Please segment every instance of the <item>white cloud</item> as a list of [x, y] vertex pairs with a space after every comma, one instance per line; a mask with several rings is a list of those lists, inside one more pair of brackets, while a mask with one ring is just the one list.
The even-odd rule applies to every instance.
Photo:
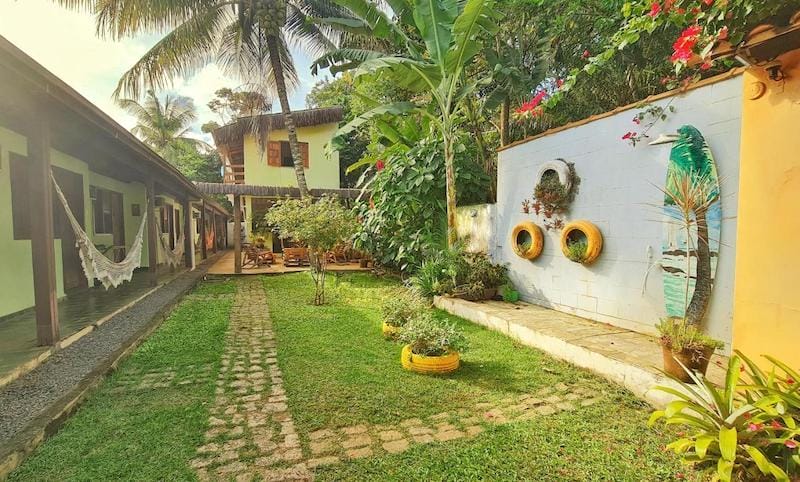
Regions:
[[[94, 18], [85, 12], [76, 12], [64, 9], [55, 4], [54, 0], [0, 0], [0, 34], [75, 89], [125, 127], [130, 129], [135, 123], [134, 119], [115, 105], [111, 97], [118, 80], [158, 39], [152, 35], [117, 42], [96, 37]], [[199, 125], [217, 118], [206, 106], [213, 96], [214, 91], [222, 87], [237, 87], [241, 82], [224, 76], [215, 64], [210, 64], [189, 79], [176, 79], [171, 92], [175, 94], [193, 98], [198, 110], [198, 121], [194, 129], [200, 135]], [[291, 95], [290, 103], [294, 109], [304, 108], [306, 96], [316, 79], [311, 76], [309, 70], [310, 60], [298, 52], [293, 52], [303, 84]], [[275, 110], [279, 109], [276, 101]]]

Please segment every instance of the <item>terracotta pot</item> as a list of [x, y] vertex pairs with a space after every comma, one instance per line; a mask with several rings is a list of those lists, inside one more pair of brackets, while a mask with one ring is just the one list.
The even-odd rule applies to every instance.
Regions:
[[671, 348], [662, 345], [662, 350], [664, 367], [664, 371], [669, 374], [674, 376], [680, 380], [687, 383], [693, 383], [690, 376], [676, 360], [678, 360], [689, 369], [705, 375], [712, 355], [715, 350], [711, 347], [707, 347], [702, 350], [697, 350], [685, 349], [679, 352], [673, 352]]
[[460, 365], [460, 355], [456, 352], [451, 352], [441, 356], [428, 356], [413, 354], [411, 350], [411, 345], [405, 345], [402, 350], [401, 355], [401, 364], [405, 369], [424, 374], [444, 374], [452, 372], [458, 369]]

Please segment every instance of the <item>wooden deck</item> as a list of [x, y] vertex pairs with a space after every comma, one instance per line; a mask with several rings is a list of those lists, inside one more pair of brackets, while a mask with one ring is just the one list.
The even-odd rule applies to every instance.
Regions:
[[[276, 262], [268, 267], [255, 268], [247, 266], [242, 268], [242, 275], [284, 274], [289, 273], [308, 271], [310, 267], [288, 267], [283, 264], [282, 255], [275, 253]], [[234, 275], [234, 253], [232, 249], [223, 253], [219, 259], [210, 267], [208, 274], [217, 275]], [[370, 268], [361, 268], [358, 263], [351, 262], [346, 264], [328, 263], [328, 270], [335, 272], [349, 272], [370, 271]]]

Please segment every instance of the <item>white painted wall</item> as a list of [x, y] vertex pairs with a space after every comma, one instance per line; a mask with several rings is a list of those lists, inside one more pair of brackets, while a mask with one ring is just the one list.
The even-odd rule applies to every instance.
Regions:
[[[663, 196], [656, 186], [663, 186], [671, 145], [650, 146], [645, 143], [632, 147], [620, 138], [626, 131], [637, 130], [631, 119], [639, 111], [632, 109], [579, 126], [532, 140], [500, 152], [498, 163], [498, 196], [493, 256], [497, 261], [509, 263], [512, 280], [520, 291], [524, 300], [640, 332], [655, 334], [654, 325], [665, 313], [661, 272], [658, 267], [652, 268], [644, 293], [642, 289], [644, 276], [649, 266], [660, 259], [662, 237], [661, 210]], [[708, 333], [730, 345], [734, 272], [741, 106], [742, 76], [698, 88], [671, 99], [676, 111], [666, 122], [658, 123], [649, 134], [653, 139], [660, 133], [674, 133], [682, 124], [693, 124], [704, 135], [716, 160], [721, 181], [723, 212], [720, 255], [715, 284], [705, 326]], [[521, 221], [532, 220], [542, 227], [542, 219], [521, 212], [520, 201], [531, 197], [539, 165], [557, 157], [573, 163], [581, 180], [580, 189], [567, 220], [586, 219], [598, 225], [604, 237], [603, 253], [595, 263], [585, 266], [567, 260], [560, 251], [559, 232], [546, 232], [544, 250], [539, 259], [528, 261], [514, 255], [510, 240], [512, 228]], [[656, 102], [666, 106], [670, 98]]]
[[476, 205], [459, 206], [456, 211], [456, 229], [458, 238], [464, 242], [466, 251], [474, 253], [490, 253], [496, 241], [493, 235], [494, 231], [493, 227], [495, 222], [496, 208], [496, 204], [480, 204]]

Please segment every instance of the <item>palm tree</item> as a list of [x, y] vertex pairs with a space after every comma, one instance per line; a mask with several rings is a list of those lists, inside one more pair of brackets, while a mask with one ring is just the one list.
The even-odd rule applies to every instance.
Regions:
[[386, 0], [392, 12], [391, 16], [384, 11], [384, 4], [378, 0], [333, 0], [351, 12], [350, 18], [331, 18], [317, 19], [316, 23], [344, 29], [350, 33], [370, 36], [392, 45], [395, 53], [351, 47], [333, 49], [317, 60], [313, 68], [330, 68], [332, 72], [356, 68], [354, 78], [364, 75], [385, 75], [400, 87], [432, 100], [426, 103], [403, 102], [380, 105], [354, 119], [338, 131], [340, 137], [379, 116], [415, 112], [429, 119], [442, 137], [445, 163], [448, 245], [454, 245], [457, 238], [455, 225], [456, 194], [454, 165], [457, 134], [456, 130], [469, 116], [469, 99], [490, 80], [481, 73], [472, 77], [467, 76], [467, 70], [498, 28], [496, 22], [498, 15], [493, 9], [493, 0]]
[[120, 99], [117, 104], [136, 119], [137, 124], [131, 131], [156, 151], [171, 161], [180, 145], [189, 145], [200, 151], [207, 151], [213, 148], [201, 140], [190, 137], [186, 135], [197, 117], [194, 105], [190, 99], [186, 97], [166, 95], [163, 100], [159, 99], [153, 90], [148, 90], [144, 102], [140, 103], [132, 99]]
[[135, 98], [146, 88], [161, 90], [167, 88], [175, 77], [189, 77], [208, 63], [215, 62], [225, 74], [241, 79], [249, 89], [266, 96], [273, 92], [278, 96], [286, 124], [298, 186], [303, 197], [308, 193], [294, 120], [288, 101], [288, 91], [297, 84], [298, 78], [288, 44], [292, 42], [305, 47], [313, 54], [332, 47], [332, 29], [307, 22], [307, 16], [320, 17], [341, 16], [341, 10], [323, 0], [53, 0], [68, 7], [89, 11], [95, 15], [98, 32], [114, 39], [131, 37], [144, 32], [168, 32], [122, 76], [115, 92], [116, 98], [125, 95]]

